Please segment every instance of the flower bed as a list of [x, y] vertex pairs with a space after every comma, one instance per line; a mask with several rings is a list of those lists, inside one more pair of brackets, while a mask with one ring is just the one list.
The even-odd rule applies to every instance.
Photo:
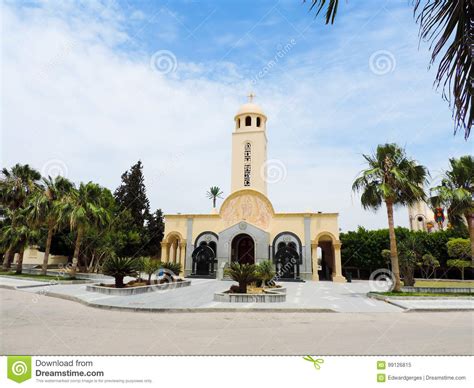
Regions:
[[186, 287], [191, 285], [191, 281], [189, 280], [178, 279], [178, 280], [171, 282], [166, 283], [156, 284], [147, 285], [143, 283], [136, 283], [128, 284], [123, 288], [117, 288], [112, 284], [95, 284], [86, 286], [86, 290], [92, 292], [96, 292], [104, 294], [115, 295], [132, 295], [150, 292], [170, 290], [178, 288]]

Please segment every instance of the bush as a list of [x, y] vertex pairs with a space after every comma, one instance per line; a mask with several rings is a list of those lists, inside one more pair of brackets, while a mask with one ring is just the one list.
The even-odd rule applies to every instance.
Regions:
[[182, 268], [180, 263], [167, 262], [165, 263], [161, 263], [161, 268], [165, 269], [172, 272], [175, 276], [179, 276], [180, 273]]
[[125, 276], [135, 276], [139, 273], [140, 265], [140, 261], [134, 258], [118, 257], [111, 257], [106, 260], [102, 268], [103, 273], [106, 275], [113, 276], [115, 280], [115, 288], [123, 288], [124, 286], [123, 280]]
[[232, 262], [229, 267], [225, 269], [225, 274], [230, 277], [235, 281], [239, 283], [239, 293], [247, 293], [247, 285], [257, 280], [256, 271], [256, 266], [253, 264], [241, 264], [234, 262]]
[[471, 247], [469, 239], [458, 238], [454, 238], [449, 240], [446, 245], [447, 247], [448, 254], [451, 258], [456, 259], [466, 259], [471, 258]]
[[270, 260], [266, 260], [261, 262], [256, 266], [256, 276], [258, 280], [262, 282], [262, 287], [269, 285], [269, 283], [275, 276], [275, 272], [273, 264]]

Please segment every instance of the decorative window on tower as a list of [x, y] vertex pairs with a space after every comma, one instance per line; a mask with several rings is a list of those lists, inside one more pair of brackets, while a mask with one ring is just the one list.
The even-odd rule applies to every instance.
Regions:
[[251, 168], [251, 143], [247, 142], [246, 142], [244, 146], [244, 186], [250, 186]]

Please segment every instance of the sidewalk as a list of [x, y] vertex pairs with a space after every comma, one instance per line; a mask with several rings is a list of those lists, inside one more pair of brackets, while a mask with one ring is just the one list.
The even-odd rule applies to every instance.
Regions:
[[203, 279], [193, 279], [190, 287], [126, 296], [112, 296], [86, 291], [86, 284], [51, 284], [21, 279], [9, 279], [2, 277], [0, 281], [0, 287], [8, 288], [36, 294], [40, 296], [52, 296], [76, 301], [94, 307], [118, 309], [128, 309], [140, 311], [235, 311], [264, 311], [311, 312], [380, 313], [401, 312], [413, 310], [424, 310], [428, 311], [439, 310], [473, 310], [473, 300], [445, 300], [411, 300], [399, 299], [386, 301], [368, 298], [366, 294], [369, 290], [369, 283], [365, 281], [358, 281], [344, 284], [328, 282], [283, 283], [287, 290], [287, 301], [282, 303], [258, 304], [254, 303], [246, 304], [214, 302], [213, 298], [214, 292], [223, 291], [229, 288], [231, 282]]

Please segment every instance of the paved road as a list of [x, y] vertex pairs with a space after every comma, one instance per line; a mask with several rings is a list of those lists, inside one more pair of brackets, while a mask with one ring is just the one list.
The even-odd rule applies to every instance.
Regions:
[[427, 313], [258, 313], [247, 312], [237, 313], [143, 313], [105, 310], [88, 307], [75, 302], [19, 291], [0, 289], [0, 354], [76, 354], [170, 355], [207, 354], [289, 354], [362, 354], [366, 355], [387, 354], [430, 354], [434, 355], [449, 354], [474, 355], [473, 334], [473, 312]]

